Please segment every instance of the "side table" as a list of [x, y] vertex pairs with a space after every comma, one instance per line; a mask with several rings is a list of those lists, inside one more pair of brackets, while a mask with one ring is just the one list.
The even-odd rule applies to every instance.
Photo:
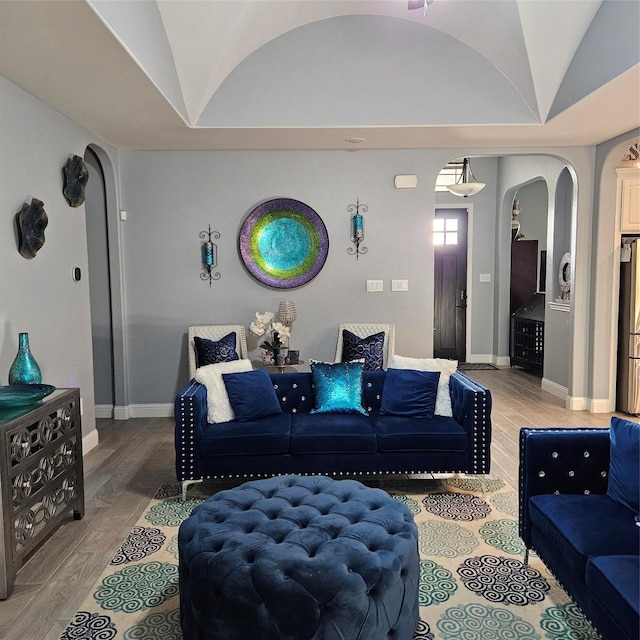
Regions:
[[293, 372], [297, 371], [297, 366], [305, 364], [305, 361], [301, 360], [294, 364], [287, 363], [281, 364], [276, 364], [275, 362], [270, 364], [266, 364], [262, 361], [255, 361], [252, 363], [254, 366], [258, 366], [270, 370], [276, 369], [278, 373]]
[[84, 492], [79, 389], [58, 389], [37, 404], [24, 407], [0, 408], [0, 599], [7, 599], [12, 592], [14, 579], [23, 559], [57, 528], [72, 509], [75, 520], [84, 516]]

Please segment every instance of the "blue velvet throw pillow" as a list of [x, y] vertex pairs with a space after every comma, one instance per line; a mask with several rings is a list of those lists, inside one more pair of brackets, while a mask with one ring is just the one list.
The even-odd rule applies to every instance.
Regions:
[[342, 361], [347, 362], [355, 360], [364, 359], [364, 370], [371, 371], [383, 370], [383, 362], [384, 332], [381, 332], [362, 338], [343, 328], [343, 338]]
[[317, 362], [311, 362], [311, 368], [315, 392], [315, 407], [310, 413], [358, 413], [368, 415], [362, 405], [362, 373], [364, 369], [364, 363], [360, 362], [323, 363]]
[[194, 340], [196, 360], [196, 366], [197, 368], [212, 364], [237, 360], [239, 359], [236, 349], [236, 332], [231, 332], [217, 341], [207, 339], [195, 336]]
[[222, 378], [228, 395], [230, 404], [238, 422], [246, 422], [283, 413], [280, 404], [269, 375], [265, 369], [257, 369], [249, 372], [222, 374]]
[[607, 496], [633, 510], [636, 514], [640, 512], [640, 424], [616, 417], [612, 417], [610, 427], [610, 461]]
[[421, 371], [406, 369], [388, 369], [385, 375], [385, 379], [382, 393], [380, 413], [393, 415], [410, 417], [433, 418], [434, 414], [440, 372]]

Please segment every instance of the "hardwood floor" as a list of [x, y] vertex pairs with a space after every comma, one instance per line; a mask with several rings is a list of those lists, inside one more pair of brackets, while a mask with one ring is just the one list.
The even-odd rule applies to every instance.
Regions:
[[[28, 561], [18, 573], [13, 593], [7, 601], [0, 601], [0, 640], [56, 640], [90, 591], [94, 583], [161, 484], [175, 481], [173, 439], [173, 420], [169, 418], [148, 418], [123, 421], [97, 420], [101, 444], [85, 456], [86, 515], [81, 521], [68, 520]], [[523, 426], [608, 426], [612, 414], [594, 414], [565, 410], [563, 401], [542, 390], [539, 378], [520, 369], [476, 370], [467, 373], [491, 390], [493, 399], [492, 475], [504, 479], [515, 488], [517, 484], [519, 428]]]

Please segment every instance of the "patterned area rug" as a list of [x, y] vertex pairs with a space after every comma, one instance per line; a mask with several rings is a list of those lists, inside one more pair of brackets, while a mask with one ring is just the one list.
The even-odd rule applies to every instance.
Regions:
[[[419, 531], [420, 573], [419, 599], [421, 620], [413, 640], [598, 640], [599, 636], [534, 554], [527, 567], [523, 562], [524, 546], [517, 532], [517, 493], [502, 481], [481, 476], [436, 480], [389, 478], [367, 482], [368, 486], [378, 486], [406, 505], [414, 516]], [[61, 640], [108, 640], [119, 638], [126, 640], [181, 640], [178, 591], [177, 542], [178, 526], [196, 505], [217, 491], [235, 485], [218, 483], [189, 489], [191, 498], [184, 503], [179, 500], [179, 485], [162, 486], [120, 548], [63, 634]]]

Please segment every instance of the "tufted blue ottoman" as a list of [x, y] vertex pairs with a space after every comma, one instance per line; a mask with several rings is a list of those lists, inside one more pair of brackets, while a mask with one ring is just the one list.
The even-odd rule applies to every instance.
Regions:
[[179, 573], [181, 621], [184, 640], [412, 640], [418, 621], [419, 562], [417, 529], [408, 508], [379, 489], [368, 488], [358, 482], [321, 477], [282, 476], [246, 483], [234, 489], [222, 491], [195, 508], [191, 516], [182, 523], [179, 533]]

